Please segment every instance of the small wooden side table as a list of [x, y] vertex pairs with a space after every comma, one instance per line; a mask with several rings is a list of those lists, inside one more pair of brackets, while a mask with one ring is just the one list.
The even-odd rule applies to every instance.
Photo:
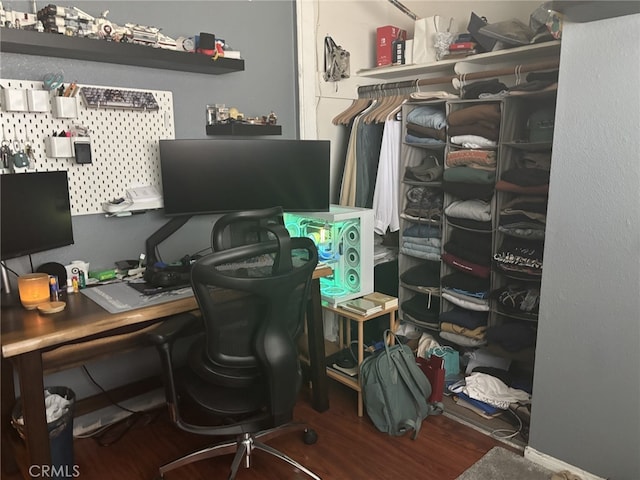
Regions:
[[[350, 321], [357, 322], [358, 333], [357, 346], [357, 363], [358, 369], [364, 358], [364, 323], [368, 321], [389, 314], [389, 327], [392, 332], [396, 332], [396, 314], [398, 306], [391, 307], [366, 316], [351, 312], [323, 301], [323, 309], [333, 312], [337, 315], [339, 322], [339, 345], [341, 349], [351, 344], [351, 331], [348, 327]], [[363, 416], [363, 405], [362, 390], [360, 385], [358, 376], [351, 377], [332, 368], [327, 365], [327, 376], [357, 391], [358, 395], [358, 417]], [[345, 339], [345, 328], [346, 330], [346, 342]]]

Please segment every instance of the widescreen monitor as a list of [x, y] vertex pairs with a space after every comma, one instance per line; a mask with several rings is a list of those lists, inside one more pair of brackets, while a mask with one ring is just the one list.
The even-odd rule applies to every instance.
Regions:
[[68, 185], [67, 171], [51, 171], [0, 175], [0, 217], [1, 221], [0, 242], [0, 255], [3, 260], [22, 256], [74, 244]]
[[172, 216], [218, 213], [281, 206], [283, 210], [292, 212], [329, 211], [330, 198], [330, 142], [319, 140], [212, 139], [186, 139], [182, 140], [159, 140], [164, 208], [165, 214]]

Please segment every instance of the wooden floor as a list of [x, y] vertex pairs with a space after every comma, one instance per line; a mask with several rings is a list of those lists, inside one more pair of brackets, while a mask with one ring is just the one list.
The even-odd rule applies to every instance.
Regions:
[[[356, 393], [346, 387], [331, 381], [330, 409], [322, 414], [313, 410], [308, 402], [308, 392], [303, 391], [296, 409], [296, 420], [306, 422], [318, 432], [318, 442], [314, 445], [305, 445], [299, 434], [295, 433], [273, 439], [267, 443], [300, 462], [325, 480], [382, 480], [404, 478], [420, 480], [453, 480], [495, 446], [504, 444], [444, 416], [429, 417], [424, 423], [417, 439], [412, 441], [410, 437], [392, 437], [377, 430], [366, 416], [358, 418], [356, 414]], [[80, 480], [151, 480], [157, 477], [157, 467], [209, 443], [210, 439], [181, 432], [170, 423], [164, 409], [154, 412], [151, 423], [139, 422], [109, 446], [102, 446], [93, 438], [74, 439], [74, 452]], [[241, 468], [236, 480], [300, 480], [309, 478], [286, 463], [257, 450], [253, 455], [252, 469]], [[165, 475], [166, 480], [214, 480], [227, 478], [232, 456], [224, 456], [182, 467]], [[2, 480], [19, 480], [19, 474], [7, 475], [3, 473]]]

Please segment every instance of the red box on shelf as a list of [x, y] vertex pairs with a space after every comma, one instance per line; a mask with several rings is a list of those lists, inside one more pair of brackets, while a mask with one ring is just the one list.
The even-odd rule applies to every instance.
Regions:
[[377, 28], [376, 43], [377, 59], [376, 66], [393, 65], [395, 56], [393, 48], [393, 42], [397, 40], [406, 40], [406, 31], [394, 26], [388, 25]]

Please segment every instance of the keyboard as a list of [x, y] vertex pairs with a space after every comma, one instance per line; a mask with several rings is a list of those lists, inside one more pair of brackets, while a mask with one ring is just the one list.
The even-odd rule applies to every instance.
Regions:
[[117, 108], [143, 110], [159, 110], [159, 106], [153, 94], [149, 92], [131, 91], [111, 88], [89, 87], [80, 87], [80, 93], [85, 103], [88, 108]]

